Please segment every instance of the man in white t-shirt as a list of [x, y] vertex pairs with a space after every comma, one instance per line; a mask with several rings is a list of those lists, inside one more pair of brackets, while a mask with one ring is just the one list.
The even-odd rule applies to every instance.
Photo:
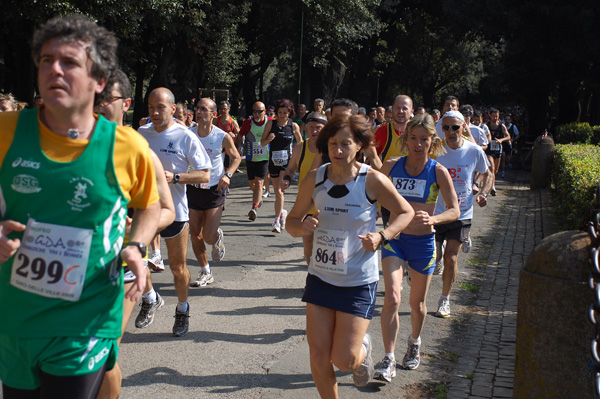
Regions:
[[[443, 252], [443, 271], [442, 276], [443, 282], [442, 295], [439, 301], [436, 316], [446, 318], [450, 316], [449, 295], [457, 276], [458, 268], [458, 255], [462, 246], [468, 239], [473, 213], [473, 178], [476, 171], [483, 176], [483, 186], [476, 198], [477, 204], [482, 207], [487, 204], [487, 194], [490, 190], [492, 174], [486, 156], [481, 148], [463, 137], [466, 123], [462, 114], [457, 111], [450, 111], [445, 113], [441, 120], [441, 126], [445, 133], [445, 145], [446, 153], [438, 157], [437, 161], [448, 169], [457, 195], [461, 214], [458, 220], [450, 223], [437, 225], [435, 234], [439, 264], [439, 258], [442, 254], [442, 243], [446, 240], [446, 246]], [[435, 214], [443, 213], [447, 208], [442, 197], [439, 197], [436, 205]]]
[[[186, 184], [199, 184], [209, 182], [211, 162], [198, 137], [184, 126], [174, 122], [173, 115], [176, 109], [174, 96], [171, 91], [165, 88], [157, 88], [152, 91], [148, 100], [148, 104], [151, 123], [139, 128], [138, 132], [148, 140], [151, 149], [155, 152], [162, 163], [174, 202], [176, 214], [175, 221], [159, 233], [165, 240], [168, 252], [170, 268], [174, 276], [174, 283], [178, 299], [173, 330], [174, 336], [182, 336], [187, 333], [189, 326], [189, 305], [187, 301], [190, 281], [190, 274], [186, 263], [189, 229], [188, 223], [189, 219], [188, 203], [186, 195]], [[164, 301], [153, 288], [148, 274], [148, 287], [143, 297], [142, 308], [136, 320], [136, 327], [143, 328], [152, 323], [155, 311], [164, 305]]]

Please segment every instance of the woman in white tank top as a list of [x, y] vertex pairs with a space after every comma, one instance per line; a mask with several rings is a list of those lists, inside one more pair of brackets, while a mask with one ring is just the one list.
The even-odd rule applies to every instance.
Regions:
[[[370, 146], [372, 139], [370, 128], [362, 116], [339, 116], [333, 118], [321, 131], [317, 140], [317, 150], [328, 154], [332, 162], [308, 173], [301, 184], [296, 201], [288, 217], [287, 230], [294, 237], [314, 234], [313, 250], [303, 301], [307, 302], [307, 339], [309, 346], [312, 375], [321, 397], [337, 397], [337, 384], [333, 364], [342, 371], [353, 371], [354, 383], [358, 386], [365, 386], [372, 377], [374, 371], [371, 356], [371, 339], [367, 331], [374, 307], [379, 267], [377, 248], [390, 238], [395, 236], [409, 224], [414, 215], [412, 208], [396, 191], [388, 178], [368, 166], [355, 161], [359, 151]], [[376, 201], [399, 216], [385, 229], [376, 233], [375, 225]], [[311, 217], [305, 217], [314, 204], [316, 211]]]

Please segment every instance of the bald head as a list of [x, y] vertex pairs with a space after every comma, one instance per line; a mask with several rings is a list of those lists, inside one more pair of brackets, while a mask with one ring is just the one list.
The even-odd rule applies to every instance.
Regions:
[[176, 108], [174, 95], [169, 89], [160, 87], [153, 90], [148, 97], [148, 104], [149, 114], [154, 127], [155, 131], [160, 133], [168, 128], [175, 123], [173, 118]]
[[263, 121], [265, 117], [265, 111], [266, 109], [264, 103], [258, 101], [253, 104], [252, 111], [253, 119], [257, 122], [259, 123]]
[[170, 105], [174, 105], [175, 103], [175, 98], [173, 94], [168, 88], [160, 87], [155, 89], [150, 93], [149, 98], [153, 97], [161, 99], [165, 101]]

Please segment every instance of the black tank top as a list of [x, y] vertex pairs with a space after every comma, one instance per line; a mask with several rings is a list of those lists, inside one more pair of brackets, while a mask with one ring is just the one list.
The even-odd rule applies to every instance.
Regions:
[[287, 150], [289, 151], [294, 138], [292, 120], [288, 118], [288, 123], [284, 126], [279, 126], [276, 120], [273, 121], [270, 132], [275, 134], [275, 138], [270, 142], [270, 151], [276, 151]]

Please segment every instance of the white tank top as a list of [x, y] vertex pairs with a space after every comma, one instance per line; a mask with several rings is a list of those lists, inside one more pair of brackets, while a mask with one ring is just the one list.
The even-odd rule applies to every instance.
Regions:
[[[224, 173], [223, 158], [223, 141], [226, 134], [223, 130], [213, 125], [211, 132], [205, 137], [198, 136], [206, 151], [211, 161], [210, 182], [197, 185], [200, 188], [206, 189], [215, 185], [217, 185]], [[189, 129], [197, 135], [197, 126]]]
[[366, 194], [366, 182], [367, 172], [370, 166], [362, 164], [357, 176], [353, 181], [341, 186], [337, 186], [327, 178], [328, 163], [318, 168], [313, 196], [316, 209], [320, 210], [318, 227], [313, 237], [313, 251], [308, 272], [333, 285], [348, 287], [363, 285], [378, 281], [379, 277], [379, 259], [377, 253], [366, 251], [362, 246], [362, 241], [356, 236], [376, 231], [376, 202], [371, 203]]

